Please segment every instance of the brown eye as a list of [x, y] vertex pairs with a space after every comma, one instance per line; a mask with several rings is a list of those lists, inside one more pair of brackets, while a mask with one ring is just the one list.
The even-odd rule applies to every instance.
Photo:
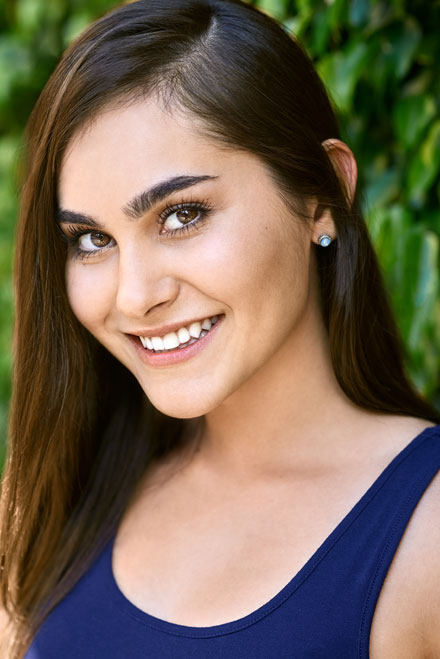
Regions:
[[193, 220], [197, 217], [199, 213], [199, 209], [190, 209], [186, 208], [188, 209], [182, 209], [176, 212], [176, 217], [180, 222], [185, 223], [186, 223]]
[[89, 232], [81, 235], [78, 241], [78, 245], [79, 249], [85, 252], [91, 252], [98, 251], [103, 248], [108, 246], [111, 242], [112, 239], [106, 234], [101, 232]]
[[167, 231], [177, 231], [193, 224], [197, 223], [203, 213], [199, 208], [193, 207], [186, 208], [183, 208], [176, 210], [167, 216], [167, 217], [164, 221], [164, 226]]
[[107, 245], [110, 239], [105, 234], [96, 232], [97, 233], [91, 233], [90, 236], [90, 240], [93, 245], [97, 247], [103, 247]]

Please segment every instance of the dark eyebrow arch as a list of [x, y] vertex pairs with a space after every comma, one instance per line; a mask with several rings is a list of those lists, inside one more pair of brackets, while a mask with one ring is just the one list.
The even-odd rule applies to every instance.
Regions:
[[[125, 205], [122, 209], [123, 213], [128, 217], [132, 219], [138, 219], [151, 209], [155, 204], [161, 201], [174, 192], [190, 187], [200, 182], [207, 180], [212, 180], [219, 177], [209, 175], [191, 176], [188, 175], [184, 176], [176, 176], [158, 183], [151, 188], [138, 194]], [[92, 216], [59, 208], [56, 214], [56, 218], [59, 223], [80, 224], [86, 225], [95, 228], [99, 228], [99, 224]]]
[[93, 228], [98, 228], [98, 224], [91, 216], [59, 208], [56, 212], [56, 219], [58, 223], [78, 224], [85, 225], [89, 226]]
[[138, 219], [143, 215], [150, 210], [153, 205], [161, 201], [174, 192], [190, 187], [202, 181], [216, 179], [218, 176], [203, 175], [199, 176], [179, 176], [160, 182], [148, 190], [143, 192], [136, 196], [122, 208], [125, 215], [133, 219]]

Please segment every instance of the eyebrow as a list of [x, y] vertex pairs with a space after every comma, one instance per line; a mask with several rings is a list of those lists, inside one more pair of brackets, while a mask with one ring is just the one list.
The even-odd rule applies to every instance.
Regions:
[[[190, 176], [177, 176], [160, 182], [149, 189], [137, 195], [122, 207], [122, 212], [128, 217], [132, 219], [138, 219], [151, 209], [155, 204], [163, 200], [174, 192], [185, 189], [203, 181], [216, 179], [219, 177], [210, 175]], [[93, 227], [98, 227], [99, 223], [92, 216], [60, 208], [57, 208], [56, 217], [58, 223], [83, 224]]]

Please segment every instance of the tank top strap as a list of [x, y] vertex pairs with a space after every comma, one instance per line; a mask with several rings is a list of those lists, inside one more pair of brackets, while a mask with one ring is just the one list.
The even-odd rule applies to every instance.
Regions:
[[[375, 540], [365, 542], [365, 549], [371, 553], [366, 563], [369, 568], [366, 573], [368, 586], [361, 621], [359, 659], [369, 659], [369, 639], [373, 616], [384, 581], [400, 542], [415, 508], [433, 479], [440, 470], [440, 424], [426, 429], [411, 442], [392, 462], [384, 473], [387, 477], [382, 486], [363, 514], [362, 524], [365, 531], [364, 536], [374, 534]], [[359, 528], [352, 531], [359, 534]]]

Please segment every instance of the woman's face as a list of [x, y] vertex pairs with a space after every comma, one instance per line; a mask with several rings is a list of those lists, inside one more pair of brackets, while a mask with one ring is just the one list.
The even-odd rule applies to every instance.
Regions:
[[[68, 299], [77, 318], [108, 350], [134, 374], [153, 405], [166, 414], [180, 418], [201, 417], [241, 389], [283, 349], [296, 359], [298, 327], [303, 326], [311, 303], [316, 303], [310, 223], [294, 216], [281, 199], [279, 191], [261, 161], [249, 153], [225, 149], [197, 133], [195, 121], [180, 114], [167, 114], [153, 101], [141, 101], [126, 108], [108, 109], [72, 141], [63, 162], [58, 191], [61, 227], [69, 242], [66, 272]], [[188, 336], [183, 327], [217, 316], [218, 321], [206, 335], [185, 348], [174, 348], [158, 353], [142, 345], [140, 337], [169, 336], [166, 345], [174, 345], [176, 338], [188, 345]]]

